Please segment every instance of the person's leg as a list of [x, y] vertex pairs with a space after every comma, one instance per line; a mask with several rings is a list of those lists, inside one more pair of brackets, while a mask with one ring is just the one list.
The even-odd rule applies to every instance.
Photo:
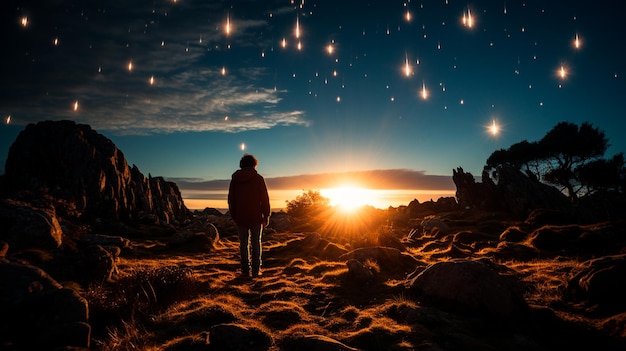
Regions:
[[240, 251], [241, 269], [243, 275], [248, 275], [250, 270], [250, 262], [249, 258], [250, 252], [250, 232], [248, 227], [239, 225], [237, 227], [239, 239], [240, 247]]
[[262, 263], [262, 247], [261, 243], [262, 237], [262, 227], [260, 223], [258, 226], [254, 226], [250, 228], [251, 238], [251, 257], [252, 275], [255, 276], [259, 275], [260, 270]]

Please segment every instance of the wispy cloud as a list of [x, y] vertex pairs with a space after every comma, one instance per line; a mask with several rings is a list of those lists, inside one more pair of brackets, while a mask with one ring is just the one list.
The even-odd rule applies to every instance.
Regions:
[[[13, 115], [14, 123], [25, 124], [47, 119], [69, 119], [88, 124], [96, 129], [122, 135], [138, 135], [194, 131], [215, 131], [232, 133], [284, 126], [310, 126], [304, 111], [286, 108], [280, 104], [288, 90], [262, 85], [261, 80], [271, 73], [264, 67], [245, 62], [245, 55], [231, 56], [230, 47], [257, 53], [271, 44], [259, 39], [257, 33], [267, 28], [269, 24], [263, 18], [233, 19], [233, 31], [226, 41], [223, 26], [227, 16], [222, 3], [196, 1], [146, 7], [130, 6], [124, 2], [112, 2], [106, 10], [86, 11], [90, 18], [88, 23], [79, 16], [67, 16], [67, 31], [79, 31], [94, 39], [90, 42], [70, 44], [70, 36], [61, 37], [61, 44], [53, 54], [66, 57], [69, 63], [71, 57], [82, 57], [77, 65], [57, 67], [29, 77], [33, 83], [17, 86], [10, 97], [0, 98], [0, 111]], [[79, 108], [73, 111], [76, 100]], [[127, 68], [132, 61], [133, 69]], [[220, 72], [223, 66], [227, 73]]]

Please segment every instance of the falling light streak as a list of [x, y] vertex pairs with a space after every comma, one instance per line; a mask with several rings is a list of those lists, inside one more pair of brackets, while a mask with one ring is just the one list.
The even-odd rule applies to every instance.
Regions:
[[405, 16], [406, 21], [409, 22], [411, 21], [411, 15], [410, 11], [407, 10]]
[[507, 13], [507, 9], [506, 2], [504, 2], [503, 14], [504, 12], [505, 16]]
[[300, 30], [299, 15], [297, 15], [296, 18], [296, 24], [294, 34], [295, 32], [295, 38], [298, 39], [299, 39], [301, 34]]
[[11, 115], [9, 115], [5, 118], [5, 122], [7, 125], [11, 123]]
[[426, 88], [425, 84], [423, 81], [421, 92], [420, 90], [420, 95], [423, 100], [426, 100], [428, 97], [428, 92]]
[[578, 33], [576, 33], [574, 41], [574, 46], [576, 49], [580, 49], [582, 44]]
[[283, 38], [281, 42], [281, 46], [282, 48], [286, 48], [287, 44], [287, 42], [285, 38]]
[[129, 72], [131, 72], [133, 69], [133, 65], [132, 60], [130, 61], [129, 62], [127, 67]]
[[562, 64], [559, 69], [558, 74], [561, 79], [565, 79], [567, 75], [567, 72], [564, 66]]
[[412, 73], [412, 69], [410, 63], [409, 64], [408, 54], [405, 54], [405, 58], [404, 73], [406, 77], [410, 77], [411, 73]]
[[246, 147], [246, 144], [245, 143], [241, 143], [240, 145], [240, 149], [241, 151], [245, 151]]
[[300, 41], [298, 41], [297, 48], [298, 51], [301, 51], [303, 47], [302, 44], [302, 42]]
[[334, 51], [334, 48], [332, 44], [328, 44], [326, 50], [328, 53], [328, 54], [332, 55]]
[[336, 101], [338, 103], [342, 102], [341, 101], [341, 97], [339, 96], [337, 96]]
[[152, 85], [154, 85], [154, 76], [151, 76], [149, 80], [149, 84]]
[[54, 38], [53, 40], [53, 44], [54, 46], [58, 46], [59, 42], [59, 39], [58, 38]]
[[221, 75], [224, 76], [226, 75], [226, 69], [224, 65], [221, 70]]
[[79, 103], [77, 99], [74, 103], [73, 108], [74, 111], [77, 111], [79, 106]]
[[469, 28], [473, 28], [474, 24], [474, 18], [472, 14], [470, 9], [468, 8], [466, 12], [463, 13], [462, 21], [463, 25]]
[[26, 28], [29, 24], [29, 22], [28, 17], [25, 16], [20, 19], [20, 23], [22, 26], [22, 27]]
[[228, 13], [227, 16], [225, 27], [225, 33], [227, 36], [230, 35], [231, 31], [231, 24], [230, 17], [230, 13]]

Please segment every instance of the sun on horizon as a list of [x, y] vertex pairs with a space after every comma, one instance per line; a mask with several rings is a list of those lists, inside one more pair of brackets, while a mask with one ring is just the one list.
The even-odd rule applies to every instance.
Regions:
[[371, 205], [376, 201], [370, 190], [356, 185], [342, 185], [332, 188], [324, 189], [320, 190], [320, 194], [330, 200], [331, 206], [334, 206], [343, 212], [349, 213], [354, 212], [366, 205]]

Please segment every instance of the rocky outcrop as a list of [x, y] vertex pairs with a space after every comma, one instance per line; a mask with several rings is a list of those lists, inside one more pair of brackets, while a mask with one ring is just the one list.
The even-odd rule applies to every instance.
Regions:
[[571, 278], [568, 282], [565, 296], [568, 300], [576, 302], [583, 302], [590, 306], [596, 306], [596, 309], [603, 312], [610, 311], [612, 315], [618, 312], [626, 312], [626, 301], [624, 297], [626, 293], [626, 255], [621, 255], [609, 256], [593, 259], [582, 263], [580, 271]]
[[61, 246], [63, 233], [58, 220], [53, 210], [37, 208], [21, 202], [7, 199], [0, 199], [0, 238], [8, 243], [13, 251], [28, 248], [55, 249]]
[[518, 219], [525, 219], [534, 209], [550, 209], [568, 212], [572, 211], [572, 205], [568, 198], [554, 187], [544, 184], [533, 178], [524, 175], [521, 171], [509, 166], [499, 166], [494, 174], [498, 182], [493, 181], [485, 171], [482, 175], [482, 182], [476, 182], [471, 173], [465, 173], [461, 167], [453, 171], [453, 180], [457, 188], [457, 196], [460, 207], [491, 211], [501, 211], [506, 212]]
[[8, 198], [21, 199], [32, 203], [48, 198], [55, 199], [57, 214], [89, 220], [110, 221], [132, 221], [142, 219], [152, 222], [171, 223], [182, 223], [191, 215], [184, 204], [178, 186], [159, 177], [145, 177], [136, 166], [129, 167], [123, 153], [107, 138], [93, 130], [87, 125], [77, 124], [71, 121], [47, 121], [36, 124], [30, 124], [19, 135], [9, 150], [3, 180], [3, 192]]

